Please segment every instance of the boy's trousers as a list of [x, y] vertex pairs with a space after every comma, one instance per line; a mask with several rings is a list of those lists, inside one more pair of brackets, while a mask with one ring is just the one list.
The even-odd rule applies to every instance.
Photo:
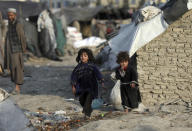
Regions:
[[83, 108], [83, 112], [85, 115], [90, 117], [93, 110], [91, 106], [93, 98], [93, 96], [88, 92], [84, 92], [86, 93], [82, 93], [79, 98], [80, 103]]
[[137, 108], [138, 106], [138, 88], [136, 87], [132, 88], [129, 86], [122, 86], [122, 84], [120, 88], [121, 94], [122, 104], [124, 108], [124, 109], [129, 107], [130, 108]]

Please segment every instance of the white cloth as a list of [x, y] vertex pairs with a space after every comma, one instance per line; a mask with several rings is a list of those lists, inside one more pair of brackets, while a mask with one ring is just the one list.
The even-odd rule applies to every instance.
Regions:
[[80, 41], [76, 41], [73, 46], [76, 48], [87, 47], [95, 47], [101, 44], [102, 43], [107, 41], [104, 39], [102, 39], [98, 37], [90, 37], [85, 39], [84, 39]]
[[52, 20], [49, 16], [49, 12], [47, 10], [43, 10], [45, 11], [41, 12], [38, 18], [37, 24], [38, 26], [38, 32], [41, 32], [41, 30], [46, 28], [48, 30], [50, 37], [52, 45], [53, 43], [53, 48], [54, 50], [57, 46], [56, 39], [54, 31], [54, 28]]

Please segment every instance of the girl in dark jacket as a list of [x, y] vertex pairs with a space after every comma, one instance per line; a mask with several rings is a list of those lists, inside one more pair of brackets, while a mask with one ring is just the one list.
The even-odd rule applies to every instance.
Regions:
[[86, 48], [83, 48], [79, 50], [76, 60], [78, 63], [78, 64], [73, 71], [71, 77], [72, 90], [74, 95], [79, 96], [79, 100], [81, 105], [83, 108], [83, 112], [85, 115], [85, 117], [90, 117], [92, 112], [92, 106], [91, 108], [92, 101], [93, 99], [98, 97], [98, 83], [97, 81], [101, 82], [101, 83], [103, 87], [103, 79], [102, 75], [98, 69], [94, 64], [94, 58], [93, 54], [91, 50]]
[[138, 106], [139, 99], [138, 98], [138, 89], [137, 74], [133, 67], [129, 64], [129, 56], [127, 52], [120, 52], [117, 56], [117, 62], [120, 66], [116, 69], [116, 79], [120, 80], [121, 82], [120, 88], [122, 103], [123, 109], [124, 107], [125, 112], [128, 112], [128, 109], [137, 108]]

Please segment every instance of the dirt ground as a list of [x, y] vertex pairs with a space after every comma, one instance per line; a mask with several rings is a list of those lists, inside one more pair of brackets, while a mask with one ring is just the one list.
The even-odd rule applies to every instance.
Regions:
[[[81, 108], [77, 99], [73, 95], [71, 90], [70, 81], [70, 75], [76, 64], [75, 60], [75, 56], [66, 56], [62, 58], [62, 62], [51, 61], [47, 59], [43, 58], [38, 59], [32, 58], [25, 63], [25, 70], [24, 85], [21, 86], [21, 94], [17, 95], [12, 95], [11, 98], [24, 112], [31, 112], [36, 113], [40, 111], [47, 112], [65, 111], [65, 115], [70, 117], [70, 120], [76, 120], [79, 122], [83, 116], [81, 112], [82, 108]], [[84, 131], [97, 131], [118, 130], [143, 131], [176, 130], [178, 131], [183, 130], [188, 131], [192, 131], [192, 108], [188, 107], [184, 104], [180, 106], [176, 103], [170, 109], [170, 106], [164, 106], [164, 108], [154, 107], [150, 107], [150, 112], [146, 114], [136, 114], [132, 113], [125, 114], [120, 111], [114, 111], [111, 106], [104, 107], [93, 112], [94, 119], [87, 121], [80, 122], [78, 126], [74, 126], [76, 123], [73, 121], [73, 125], [71, 127], [60, 129], [61, 130], [71, 129], [75, 130]], [[108, 90], [103, 96], [105, 101], [109, 103], [109, 95], [114, 83], [110, 80], [109, 75], [112, 72], [103, 72], [105, 80], [105, 86]], [[14, 89], [14, 84], [11, 82], [9, 77], [0, 77], [0, 87], [10, 92]], [[48, 130], [46, 128], [38, 129], [41, 130]], [[56, 131], [53, 127], [51, 130]], [[103, 93], [102, 89], [100, 92]]]

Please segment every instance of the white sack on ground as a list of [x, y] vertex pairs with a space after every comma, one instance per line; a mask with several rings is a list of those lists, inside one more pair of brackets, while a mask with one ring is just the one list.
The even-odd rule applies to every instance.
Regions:
[[67, 33], [68, 31], [67, 35], [67, 39], [68, 43], [73, 45], [75, 42], [83, 40], [82, 39], [82, 34], [80, 32], [79, 33], [75, 27], [67, 27]]
[[101, 44], [102, 43], [107, 41], [104, 39], [102, 39], [98, 37], [90, 37], [85, 39], [84, 39], [80, 41], [76, 41], [73, 46], [76, 48], [87, 47], [95, 47]]
[[56, 40], [54, 29], [53, 22], [49, 15], [49, 12], [46, 10], [45, 10], [39, 15], [37, 23], [38, 27], [38, 32], [41, 32], [41, 30], [46, 28], [48, 31], [50, 36], [51, 42], [53, 45], [53, 50], [56, 49], [57, 45]]
[[131, 57], [138, 49], [142, 47], [149, 42], [162, 33], [167, 29], [168, 25], [164, 19], [163, 18], [162, 13], [161, 13], [150, 20], [145, 22], [139, 23], [139, 24], [135, 26], [134, 22], [121, 28], [120, 31], [118, 35], [110, 40], [109, 43], [110, 46], [112, 50], [112, 52], [116, 53], [116, 54], [121, 51], [128, 51], [130, 56]]
[[120, 86], [120, 80], [118, 80], [114, 86], [111, 91], [110, 98], [111, 103], [114, 107], [116, 109], [120, 109], [122, 107], [121, 102]]
[[29, 121], [25, 116], [23, 112], [9, 99], [7, 99], [2, 102], [0, 102], [0, 131], [31, 131], [32, 129], [26, 126], [30, 125], [29, 124]]

